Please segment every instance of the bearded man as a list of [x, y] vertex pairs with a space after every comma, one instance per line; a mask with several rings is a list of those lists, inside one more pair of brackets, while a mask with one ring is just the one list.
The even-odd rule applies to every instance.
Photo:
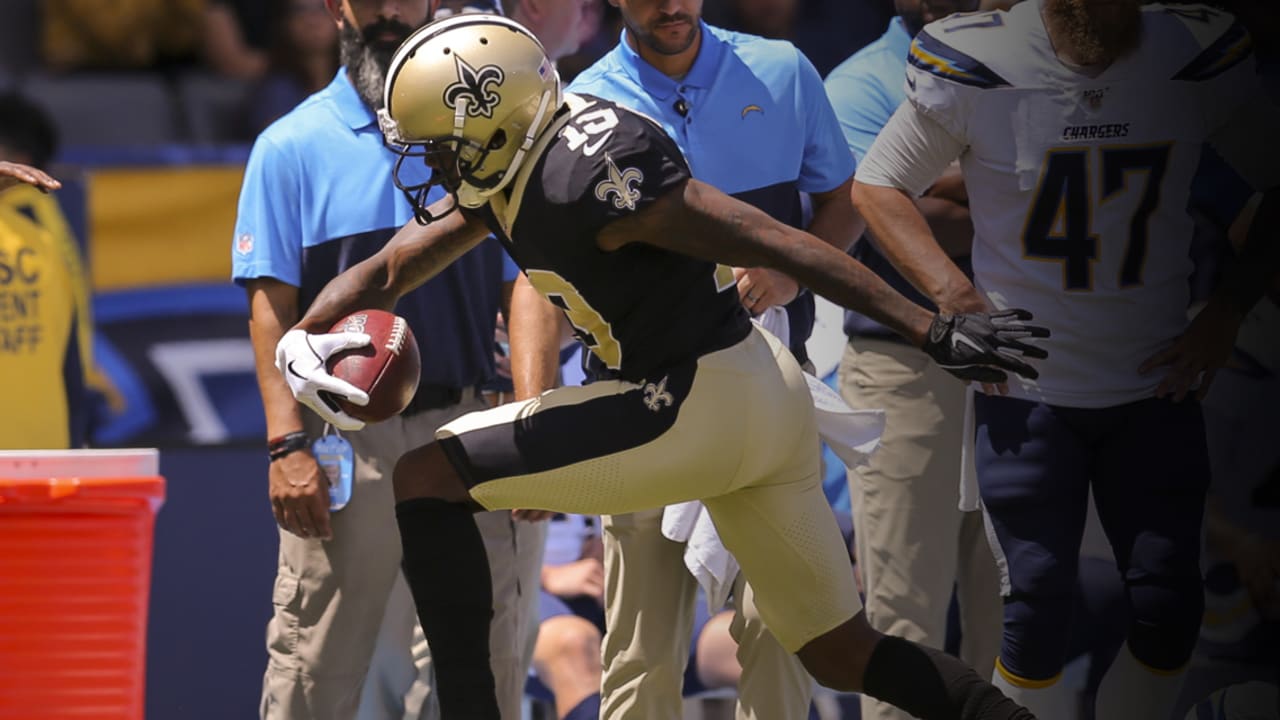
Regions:
[[[369, 428], [345, 415], [336, 425], [349, 432], [325, 437], [325, 423], [297, 403], [274, 365], [274, 349], [284, 330], [296, 322], [328, 280], [379, 250], [398, 228], [413, 218], [413, 208], [395, 186], [392, 172], [397, 156], [386, 149], [376, 119], [387, 69], [398, 44], [432, 18], [437, 0], [325, 0], [340, 33], [342, 67], [332, 82], [263, 132], [253, 147], [242, 187], [232, 251], [234, 280], [246, 288], [250, 306], [250, 331], [266, 417], [270, 502], [280, 530], [280, 551], [267, 636], [269, 658], [260, 707], [261, 718], [308, 720], [365, 717], [439, 717], [430, 689], [430, 655], [400, 570], [401, 550], [394, 518], [391, 474], [398, 457], [431, 436], [439, 426], [467, 412], [488, 407], [477, 389], [495, 377], [492, 343], [496, 314], [515, 272], [496, 241], [481, 243], [438, 277], [402, 298], [394, 310], [406, 319], [420, 344], [422, 372], [418, 393], [402, 415]], [[515, 523], [507, 511], [478, 514], [494, 585], [490, 658], [503, 717], [518, 717], [531, 643], [545, 524]], [[381, 672], [365, 687], [376, 640]], [[346, 479], [351, 487], [347, 503], [329, 487]], [[426, 182], [427, 170], [420, 165], [406, 171], [414, 182]]]
[[[994, 683], [1043, 720], [1077, 717], [1061, 675], [1071, 628], [1071, 600], [1090, 490], [1124, 582], [1129, 613], [1126, 644], [1101, 683], [1096, 716], [1103, 720], [1169, 718], [1198, 635], [1204, 605], [1199, 564], [1201, 523], [1210, 475], [1200, 400], [1229, 356], [1240, 322], [1276, 274], [1276, 244], [1264, 232], [1276, 226], [1278, 163], [1270, 136], [1279, 115], [1259, 87], [1250, 38], [1240, 23], [1226, 13], [1201, 5], [1140, 6], [1138, 0], [1028, 0], [1009, 11], [958, 15], [926, 26], [911, 45], [906, 100], [861, 162], [852, 193], [887, 258], [945, 314], [1013, 306], [1026, 308], [1053, 331], [1039, 378], [1011, 377], [1007, 385], [973, 396], [977, 487], [1003, 580], [1004, 624]], [[1206, 141], [1264, 196], [1248, 239], [1195, 319], [1188, 324], [1191, 221], [1187, 209], [1190, 186]], [[974, 226], [972, 283], [947, 256], [912, 202], [958, 157], [963, 172]]]

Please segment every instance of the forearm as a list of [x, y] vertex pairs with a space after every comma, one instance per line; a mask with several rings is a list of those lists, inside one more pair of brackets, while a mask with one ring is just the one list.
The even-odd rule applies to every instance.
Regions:
[[[354, 311], [364, 309], [391, 310], [399, 297], [429, 280], [489, 235], [483, 222], [468, 217], [458, 210], [424, 227], [411, 220], [375, 255], [350, 268], [329, 282], [313, 302], [297, 326], [310, 332], [326, 332], [337, 320]], [[451, 201], [446, 198], [430, 206], [431, 212], [443, 212], [442, 205]]]
[[902, 296], [859, 262], [810, 234], [777, 222], [758, 209], [736, 201], [703, 184], [692, 181], [685, 185], [683, 202], [694, 210], [695, 226], [683, 244], [689, 254], [699, 254], [707, 259], [742, 267], [766, 266], [787, 273], [808, 288], [842, 306], [870, 317], [917, 345], [922, 345], [932, 315]]
[[275, 349], [282, 335], [297, 320], [296, 289], [274, 281], [252, 281], [248, 290], [250, 306], [249, 332], [254, 355], [256, 376], [264, 408], [268, 439], [303, 429], [301, 408], [275, 365]]
[[521, 400], [536, 396], [555, 386], [559, 368], [559, 352], [561, 328], [565, 321], [562, 312], [543, 297], [533, 287], [522, 273], [517, 279], [512, 293], [511, 310], [508, 320], [512, 373], [516, 399]]
[[943, 311], [953, 313], [985, 310], [985, 303], [966, 276], [955, 264], [934, 238], [928, 224], [906, 192], [895, 188], [871, 185], [855, 181], [853, 195], [855, 205], [866, 220], [879, 249], [905, 278], [930, 299]]
[[967, 208], [952, 201], [930, 196], [915, 199], [915, 204], [925, 219], [931, 232], [937, 243], [950, 258], [966, 257], [971, 254], [973, 237], [973, 225]]

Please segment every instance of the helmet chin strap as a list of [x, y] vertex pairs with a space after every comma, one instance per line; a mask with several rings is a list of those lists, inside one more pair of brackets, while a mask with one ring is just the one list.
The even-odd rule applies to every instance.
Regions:
[[[517, 150], [499, 182], [491, 188], [479, 189], [464, 183], [458, 194], [463, 205], [469, 207], [477, 207], [504, 188], [515, 178], [522, 163], [529, 150], [533, 145], [543, 127], [543, 119], [550, 108], [552, 97], [556, 94], [551, 91], [544, 91], [541, 95], [539, 106], [528, 128], [520, 146]], [[465, 200], [462, 192], [463, 188], [467, 189]]]

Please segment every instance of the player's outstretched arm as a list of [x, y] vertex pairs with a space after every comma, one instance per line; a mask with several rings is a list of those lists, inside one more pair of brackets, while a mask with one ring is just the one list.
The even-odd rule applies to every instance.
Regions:
[[761, 210], [732, 198], [709, 185], [690, 179], [675, 187], [640, 212], [607, 225], [597, 236], [597, 243], [603, 250], [614, 250], [633, 242], [642, 242], [683, 254], [736, 267], [769, 267], [790, 275], [807, 287], [837, 303], [875, 319], [918, 346], [925, 342], [932, 314], [902, 296], [862, 264], [811, 234], [778, 222]]
[[943, 367], [963, 379], [998, 383], [1006, 379], [1004, 369], [1034, 378], [1036, 372], [1017, 356], [1044, 357], [1043, 350], [1021, 343], [1022, 338], [1047, 336], [1047, 330], [1022, 324], [1031, 314], [1020, 310], [997, 314], [935, 315], [907, 299], [856, 260], [810, 234], [778, 222], [765, 213], [692, 178], [676, 186], [641, 211], [607, 225], [597, 236], [597, 244], [608, 252], [637, 241], [706, 260], [741, 267], [770, 267], [795, 277], [807, 287], [842, 306], [873, 318], [926, 351]]

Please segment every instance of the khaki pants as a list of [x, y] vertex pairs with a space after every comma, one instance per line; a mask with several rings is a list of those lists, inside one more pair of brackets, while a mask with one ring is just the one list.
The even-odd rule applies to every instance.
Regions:
[[[989, 677], [1000, 648], [1002, 615], [997, 568], [985, 535], [981, 513], [958, 511], [965, 385], [932, 363], [923, 352], [898, 342], [858, 338], [847, 345], [839, 372], [841, 393], [853, 408], [884, 408], [887, 423], [881, 444], [868, 465], [849, 474], [858, 560], [864, 584], [866, 610], [870, 624], [878, 630], [939, 648], [944, 644], [947, 613], [954, 583], [958, 589], [963, 635], [962, 656], [982, 677]], [[863, 696], [863, 718], [906, 719], [910, 715]]]
[[[359, 710], [363, 718], [437, 718], [439, 713], [430, 694], [430, 656], [400, 569], [401, 547], [395, 517], [391, 473], [401, 454], [430, 440], [438, 426], [462, 414], [487, 407], [483, 400], [475, 399], [453, 407], [424, 412], [409, 418], [394, 418], [346, 436], [356, 453], [355, 486], [350, 504], [332, 516], [332, 541], [306, 540], [281, 530], [279, 565], [273, 593], [274, 615], [266, 628], [269, 658], [259, 714], [269, 720], [352, 720]], [[476, 515], [488, 552], [493, 581], [494, 617], [491, 627], [491, 655], [503, 717], [519, 718], [530, 647], [529, 627], [534, 621], [545, 524], [513, 523], [506, 510]], [[362, 703], [361, 694], [378, 643], [379, 662]], [[317, 418], [307, 413], [307, 430], [315, 435], [322, 430]]]
[[[681, 691], [689, 647], [698, 584], [683, 564], [684, 544], [674, 542], [661, 535], [661, 508], [616, 516], [603, 517], [606, 577], [606, 632], [602, 650], [604, 661], [601, 718], [605, 720], [678, 720], [683, 716]], [[734, 587], [736, 615], [730, 630], [739, 645], [738, 658], [743, 667], [736, 716], [740, 720], [789, 720], [807, 718], [813, 681], [793, 654], [786, 651], [765, 627], [753, 602], [754, 594], [740, 573]]]

